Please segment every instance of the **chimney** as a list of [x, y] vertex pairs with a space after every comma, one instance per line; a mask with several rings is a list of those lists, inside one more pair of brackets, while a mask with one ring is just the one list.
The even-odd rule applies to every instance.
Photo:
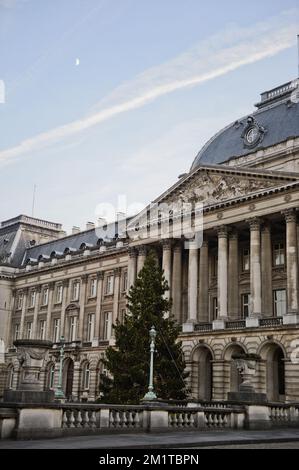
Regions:
[[87, 222], [86, 225], [86, 230], [94, 229], [95, 228], [95, 224], [92, 222]]
[[80, 233], [80, 227], [74, 226], [72, 228], [72, 235]]

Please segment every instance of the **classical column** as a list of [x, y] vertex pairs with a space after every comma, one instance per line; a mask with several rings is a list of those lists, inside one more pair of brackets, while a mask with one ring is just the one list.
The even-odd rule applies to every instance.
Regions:
[[143, 268], [146, 257], [147, 251], [146, 246], [143, 245], [138, 247], [137, 248], [138, 255], [137, 260], [137, 276], [142, 268]]
[[100, 328], [101, 314], [102, 298], [103, 286], [104, 272], [102, 271], [97, 273], [97, 296], [96, 305], [95, 320], [95, 324], [94, 337], [92, 342], [92, 346], [98, 346], [99, 341], [100, 337]]
[[48, 284], [48, 290], [49, 288], [48, 297], [47, 315], [46, 320], [46, 332], [45, 336], [46, 340], [50, 340], [51, 324], [51, 323], [52, 303], [54, 287], [54, 282], [52, 282]]
[[173, 258], [172, 281], [172, 297], [173, 301], [172, 312], [174, 317], [179, 323], [182, 322], [182, 247], [180, 243], [177, 243], [174, 247], [173, 254]]
[[208, 245], [208, 242], [205, 238], [200, 249], [199, 270], [199, 322], [208, 322], [209, 316], [209, 295], [208, 291], [209, 283]]
[[273, 306], [272, 283], [272, 256], [271, 233], [271, 228], [269, 223], [264, 223], [261, 230], [261, 271], [262, 293], [262, 306], [261, 310], [262, 314], [269, 317], [273, 317]]
[[128, 251], [129, 256], [128, 265], [128, 292], [130, 288], [135, 282], [136, 278], [136, 263], [137, 253], [135, 249], [136, 248], [129, 248]]
[[239, 261], [238, 254], [238, 234], [236, 230], [233, 230], [229, 235], [229, 246], [228, 269], [228, 316], [233, 319], [238, 319], [239, 315], [239, 278], [238, 265]]
[[85, 308], [86, 290], [88, 279], [88, 275], [84, 274], [81, 278], [80, 298], [79, 301], [80, 308], [79, 313], [79, 323], [78, 336], [78, 340], [81, 340], [82, 343], [84, 339], [83, 334], [84, 336], [84, 318]]
[[258, 319], [261, 315], [261, 243], [260, 228], [261, 222], [259, 218], [253, 218], [248, 221], [250, 228], [250, 307], [249, 316], [246, 320], [246, 324], [248, 327], [259, 326], [259, 321]]
[[40, 285], [36, 287], [35, 292], [35, 303], [34, 307], [33, 326], [33, 338], [36, 339], [38, 338], [38, 317], [39, 305], [41, 289], [41, 285]]
[[[115, 325], [118, 315], [119, 298], [120, 286], [120, 279], [121, 269], [119, 268], [115, 268], [114, 271], [114, 285], [113, 300], [112, 325]], [[112, 328], [111, 334], [113, 342], [115, 342], [115, 338], [114, 329]]]
[[225, 321], [227, 318], [228, 296], [228, 226], [222, 226], [217, 229], [218, 235], [218, 260], [217, 279], [218, 301], [218, 312], [217, 319], [213, 321], [213, 329], [223, 329], [225, 326]]
[[287, 312], [288, 316], [284, 319], [284, 323], [295, 323], [299, 320], [298, 307], [298, 263], [297, 240], [296, 213], [294, 209], [285, 210], [284, 212], [286, 223], [286, 256], [287, 278]]
[[27, 304], [28, 288], [24, 288], [22, 291], [23, 298], [22, 299], [22, 307], [21, 316], [20, 329], [20, 333], [19, 338], [22, 339], [24, 338], [24, 332], [25, 316], [26, 312]]
[[197, 317], [198, 295], [198, 248], [195, 243], [194, 245], [190, 244], [189, 247], [189, 254], [188, 277], [188, 317], [187, 322], [183, 326], [183, 332], [193, 331], [194, 326], [197, 322]]
[[171, 281], [171, 261], [172, 249], [171, 240], [167, 239], [163, 240], [162, 241], [163, 250], [162, 259], [162, 268], [164, 272], [164, 276], [167, 282], [168, 282], [169, 290], [165, 292], [165, 298], [169, 299], [170, 297]]
[[63, 290], [61, 308], [60, 327], [60, 336], [64, 336], [65, 338], [65, 318], [66, 308], [69, 302], [69, 294], [70, 288], [69, 290], [70, 281], [69, 279], [62, 281]]

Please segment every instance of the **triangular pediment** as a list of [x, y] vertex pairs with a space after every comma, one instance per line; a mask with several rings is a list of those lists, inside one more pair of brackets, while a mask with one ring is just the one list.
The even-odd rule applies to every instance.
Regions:
[[238, 168], [219, 165], [200, 166], [194, 171], [184, 176], [174, 185], [157, 198], [152, 204], [134, 218], [130, 223], [128, 228], [132, 230], [138, 224], [144, 226], [146, 223], [146, 214], [150, 207], [162, 205], [180, 205], [188, 203], [193, 205], [202, 203], [203, 209], [229, 201], [237, 201], [245, 196], [248, 196], [264, 192], [273, 188], [280, 188], [293, 183], [299, 180], [299, 174], [247, 168]]
[[168, 194], [165, 193], [154, 202], [169, 202], [167, 203], [181, 202], [202, 203], [204, 207], [256, 193], [261, 190], [281, 186], [297, 180], [296, 176], [283, 176], [276, 172], [272, 172], [229, 169], [221, 167], [201, 167], [191, 175], [183, 180], [181, 183], [170, 189]]

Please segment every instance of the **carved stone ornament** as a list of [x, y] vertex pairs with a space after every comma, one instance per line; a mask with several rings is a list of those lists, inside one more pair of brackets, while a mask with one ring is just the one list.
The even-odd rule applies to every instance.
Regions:
[[17, 349], [17, 357], [22, 370], [22, 378], [18, 388], [20, 390], [40, 390], [41, 385], [39, 375], [48, 351], [52, 348], [53, 342], [41, 340], [17, 340], [13, 342]]
[[206, 171], [202, 170], [190, 181], [182, 187], [178, 187], [176, 191], [170, 196], [166, 198], [165, 202], [174, 204], [177, 203], [194, 203], [202, 202], [204, 206], [208, 206], [227, 200], [251, 194], [259, 190], [276, 186], [279, 182], [264, 178], [258, 178], [250, 175], [246, 176], [233, 175], [229, 175], [218, 173], [213, 173], [207, 170]]
[[233, 354], [232, 357], [235, 363], [242, 380], [240, 387], [240, 391], [250, 392], [254, 392], [254, 387], [252, 383], [252, 380], [255, 375], [256, 371], [256, 367], [257, 363], [260, 358], [257, 354]]

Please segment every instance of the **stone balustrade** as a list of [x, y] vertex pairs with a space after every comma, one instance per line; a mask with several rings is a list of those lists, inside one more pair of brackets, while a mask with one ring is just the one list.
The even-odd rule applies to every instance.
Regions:
[[122, 433], [130, 432], [171, 431], [189, 430], [196, 429], [200, 431], [210, 430], [237, 429], [266, 429], [284, 426], [299, 426], [299, 404], [282, 405], [278, 404], [244, 405], [234, 404], [227, 402], [201, 403], [189, 403], [184, 406], [162, 405], [155, 406], [145, 405], [128, 406], [122, 405], [80, 404], [42, 404], [38, 405], [0, 404], [0, 438], [13, 438], [30, 439], [95, 434], [115, 432]]

